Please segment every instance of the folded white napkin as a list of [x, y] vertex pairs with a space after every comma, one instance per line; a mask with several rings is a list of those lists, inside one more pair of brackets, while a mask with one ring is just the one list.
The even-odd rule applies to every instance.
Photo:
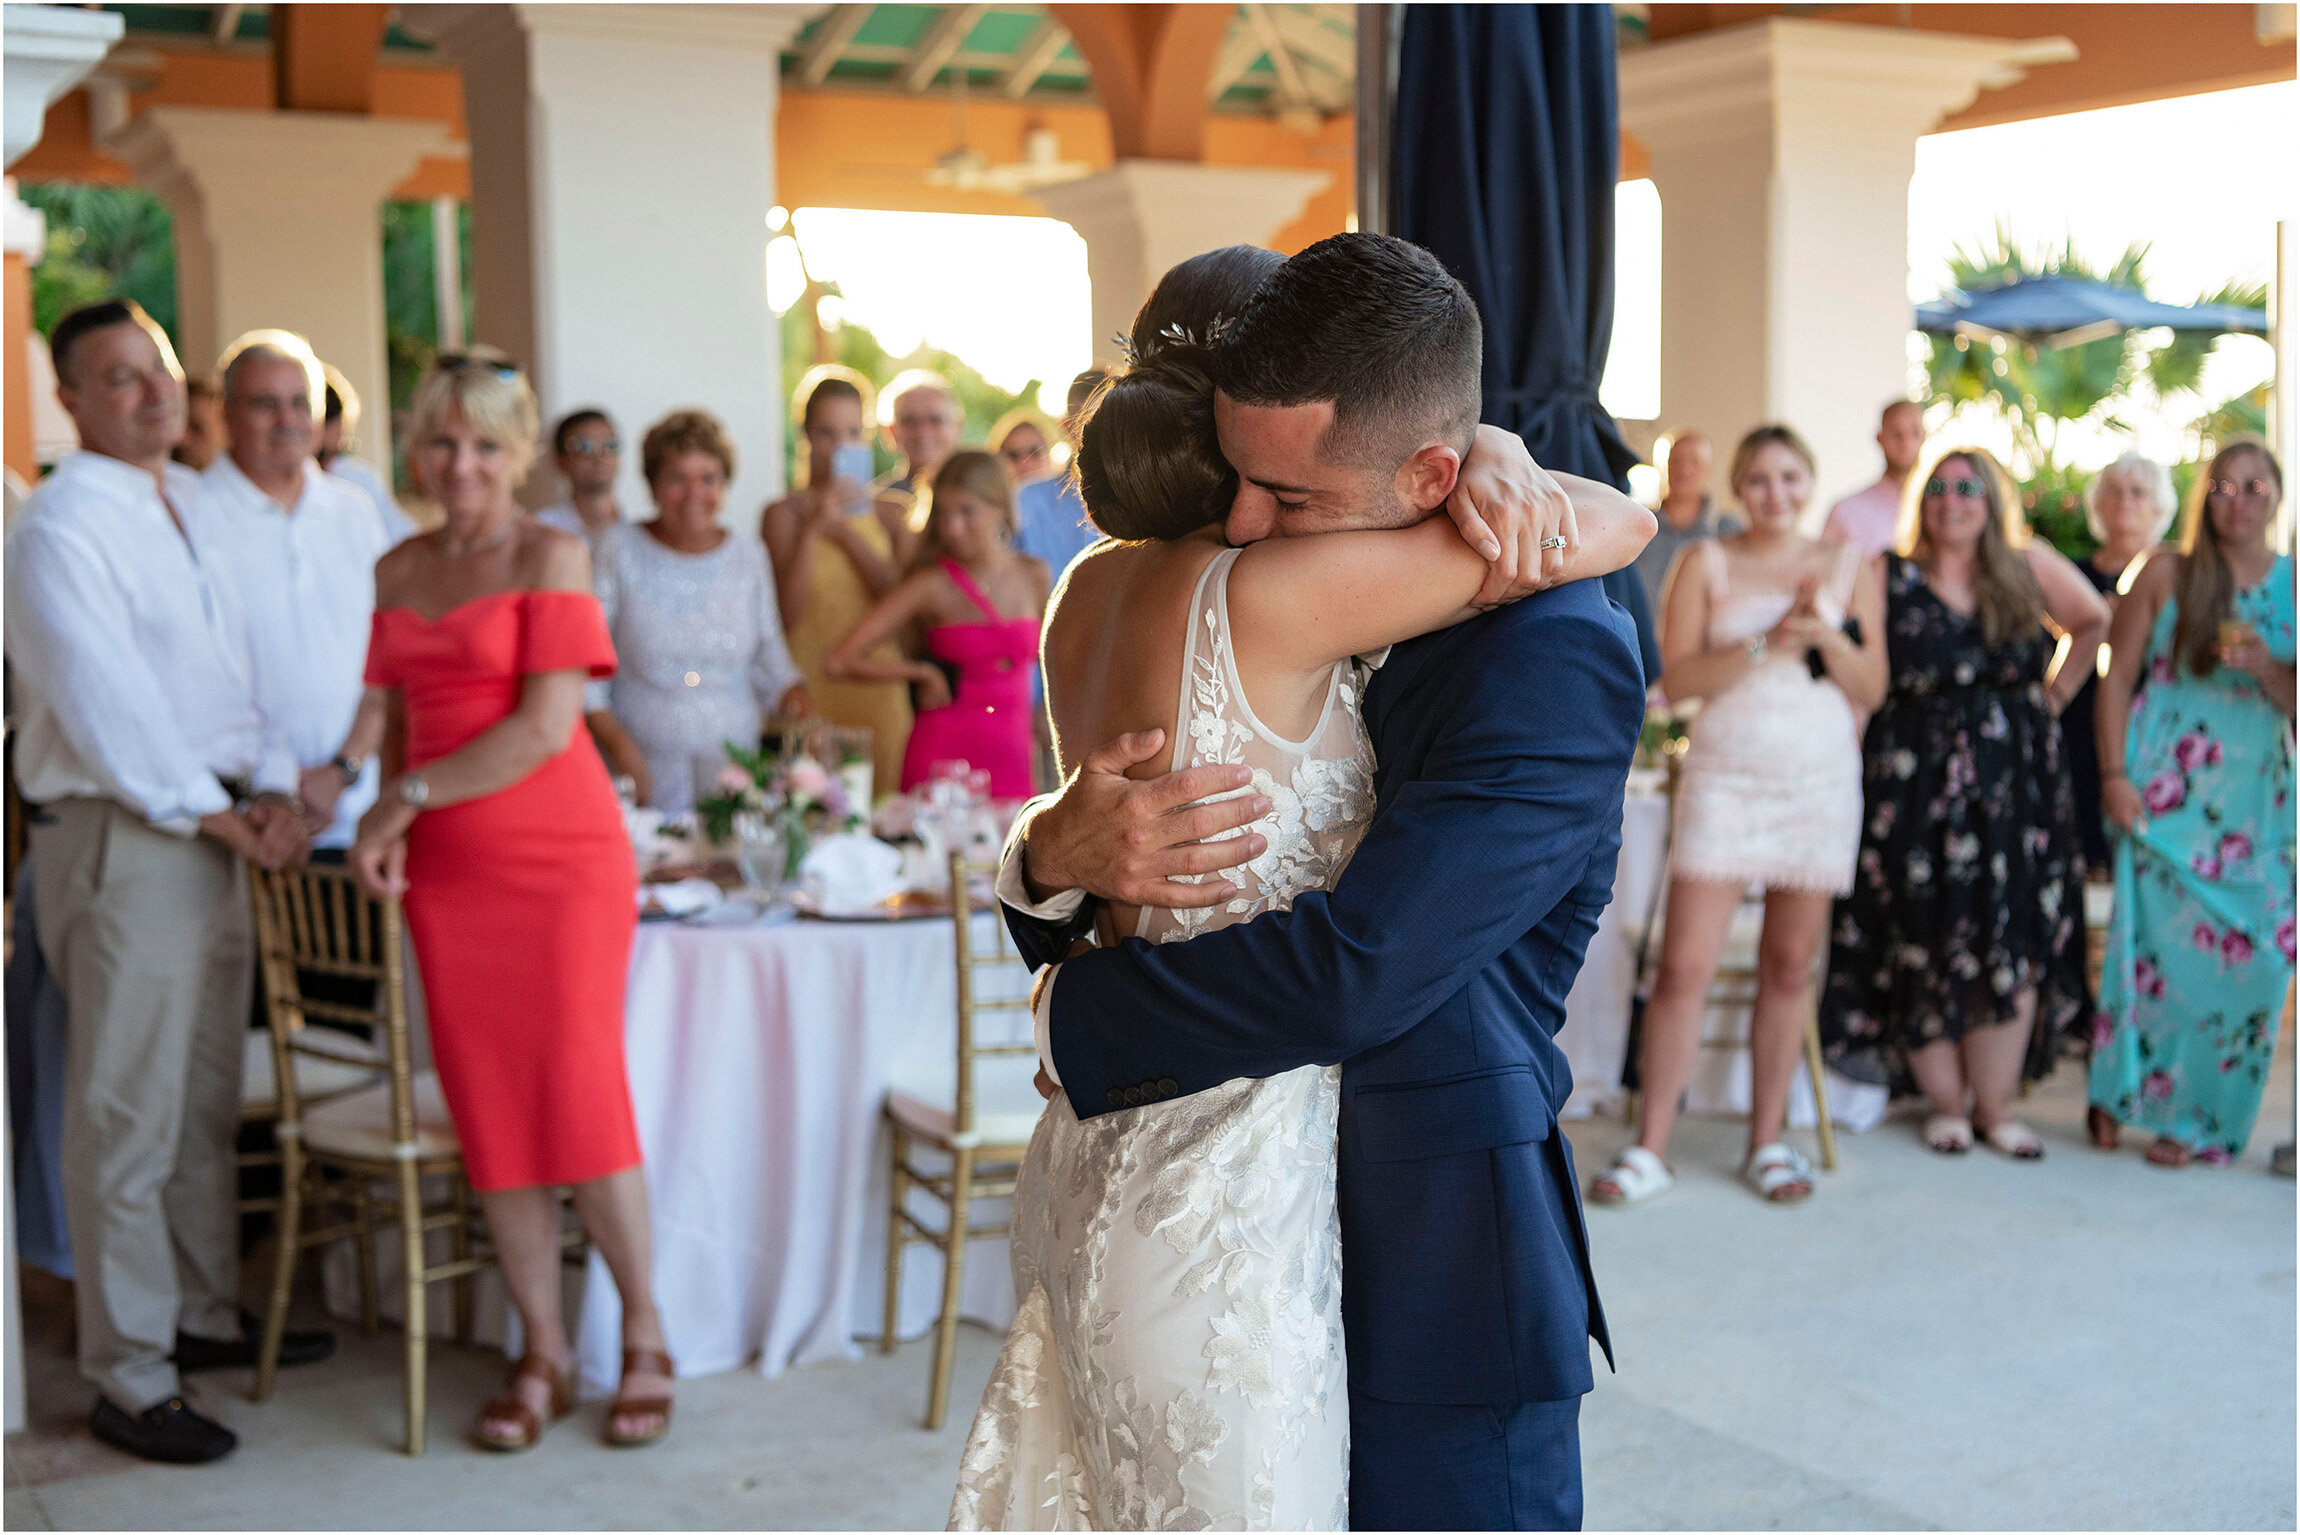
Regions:
[[820, 910], [828, 915], [851, 915], [865, 911], [902, 890], [903, 855], [888, 844], [862, 833], [843, 833], [823, 839], [806, 856], [800, 867], [801, 878], [814, 893]]
[[720, 888], [711, 880], [699, 877], [639, 887], [638, 904], [643, 910], [651, 897], [660, 909], [674, 916], [683, 916], [718, 904], [723, 898]]

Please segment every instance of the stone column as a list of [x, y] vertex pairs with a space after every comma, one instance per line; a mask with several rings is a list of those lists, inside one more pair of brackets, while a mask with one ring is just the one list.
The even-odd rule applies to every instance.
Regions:
[[1663, 208], [1662, 422], [1707, 429], [1723, 462], [1740, 434], [1763, 421], [1787, 421], [1811, 441], [1819, 461], [1813, 527], [1836, 497], [1874, 481], [1880, 467], [1873, 441], [1879, 409], [1907, 391], [1909, 330], [1907, 197], [1917, 139], [1986, 89], [2011, 84], [2031, 65], [2075, 56], [2066, 39], [2009, 40], [1800, 19], [1774, 19], [1623, 52], [1619, 62], [1621, 124], [1646, 144]]
[[1233, 244], [1261, 245], [1300, 215], [1308, 200], [1333, 180], [1328, 172], [1205, 164], [1172, 160], [1122, 159], [1106, 172], [1040, 189], [1032, 195], [1052, 215], [1072, 225], [1087, 243], [1092, 294], [1093, 353], [1105, 366], [1119, 357], [1113, 338], [1128, 331], [1137, 310], [1166, 270], [1186, 258]]
[[[750, 529], [761, 505], [783, 487], [786, 402], [781, 383], [778, 321], [765, 300], [766, 215], [775, 202], [773, 142], [781, 49], [819, 5], [448, 5], [405, 8], [402, 24], [438, 43], [462, 70], [472, 156], [474, 332], [529, 365], [547, 418], [580, 405], [606, 408], [625, 437], [623, 504], [646, 505], [636, 439], [671, 408], [702, 405], [725, 421], [739, 459], [725, 514], [731, 525]], [[556, 493], [547, 468], [531, 477], [524, 495], [538, 505]]]
[[106, 142], [173, 214], [177, 260], [178, 334], [187, 371], [210, 371], [223, 347], [248, 330], [272, 326], [297, 332], [348, 378], [363, 402], [363, 454], [388, 478], [390, 395], [385, 333], [380, 207], [392, 187], [412, 173], [421, 159], [446, 147], [446, 130], [437, 123], [372, 118], [333, 112], [164, 106], [148, 108]]

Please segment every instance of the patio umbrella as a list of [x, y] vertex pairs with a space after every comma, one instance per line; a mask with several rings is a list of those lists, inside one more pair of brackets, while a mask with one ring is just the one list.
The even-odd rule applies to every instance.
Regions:
[[[1467, 288], [1480, 310], [1484, 332], [1483, 420], [1520, 434], [1539, 464], [1626, 488], [1625, 471], [1637, 460], [1598, 398], [1612, 327], [1614, 207], [1618, 146], [1614, 19], [1610, 5], [1403, 5], [1392, 145], [1393, 232], [1432, 251]], [[1636, 620], [1648, 679], [1659, 676], [1660, 660], [1648, 604], [1632, 571], [1606, 578], [1606, 589]]]
[[2046, 276], [2019, 279], [1975, 293], [1953, 292], [1940, 299], [1915, 305], [1915, 329], [1932, 334], [2000, 337], [2052, 349], [2079, 345], [2136, 329], [2169, 328], [2178, 331], [2267, 333], [2265, 311], [2223, 304], [2173, 305], [2153, 301], [2140, 291], [2088, 279]]

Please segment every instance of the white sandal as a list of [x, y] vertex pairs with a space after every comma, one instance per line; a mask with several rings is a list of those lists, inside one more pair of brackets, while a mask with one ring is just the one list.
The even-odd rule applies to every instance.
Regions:
[[2028, 1126], [2017, 1120], [2005, 1119], [1979, 1133], [1979, 1138], [2004, 1155], [2015, 1160], [2032, 1161], [2041, 1160], [2045, 1153], [2044, 1143]]
[[1796, 1203], [1810, 1197], [1816, 1186], [1812, 1166], [1802, 1152], [1785, 1142], [1772, 1142], [1752, 1152], [1742, 1172], [1743, 1179], [1753, 1191], [1772, 1203]]
[[[1589, 1197], [1591, 1202], [1601, 1205], [1622, 1207], [1642, 1203], [1674, 1186], [1675, 1178], [1660, 1158], [1641, 1146], [1633, 1144], [1619, 1153], [1610, 1168], [1590, 1185]], [[1609, 1185], [1614, 1192], [1605, 1192]]]
[[1959, 1116], [1936, 1114], [1925, 1119], [1921, 1134], [1923, 1143], [1935, 1153], [1945, 1155], [1962, 1155], [1969, 1152], [1973, 1143], [1973, 1129], [1968, 1119]]

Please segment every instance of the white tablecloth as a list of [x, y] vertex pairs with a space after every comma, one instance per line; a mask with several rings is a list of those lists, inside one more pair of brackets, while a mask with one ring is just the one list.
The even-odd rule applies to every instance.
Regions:
[[[955, 1069], [954, 941], [947, 919], [882, 924], [799, 922], [765, 928], [642, 923], [634, 943], [627, 996], [628, 1069], [652, 1204], [656, 1291], [670, 1350], [683, 1377], [755, 1364], [762, 1374], [860, 1354], [855, 1338], [878, 1333], [883, 1299], [888, 1135], [880, 1109], [890, 1085], [945, 1089]], [[595, 1253], [570, 1313], [586, 1393], [612, 1390], [620, 1364], [620, 1297]], [[972, 1243], [961, 1297], [964, 1315], [1002, 1329], [1016, 1310], [1004, 1240]], [[930, 1327], [940, 1301], [940, 1253], [916, 1246], [906, 1255], [898, 1331], [912, 1337]], [[481, 1275], [475, 1329], [480, 1340], [517, 1347], [495, 1273]], [[397, 1316], [396, 1244], [382, 1240], [379, 1266], [386, 1313]], [[353, 1302], [350, 1264], [340, 1256], [329, 1264], [330, 1302], [341, 1312]], [[1029, 1020], [1019, 1013], [987, 1015], [982, 1029], [1012, 1028], [1026, 1042]], [[432, 1336], [445, 1336], [447, 1286], [432, 1294]], [[1004, 1218], [1004, 1200], [977, 1203], [974, 1225]], [[991, 975], [979, 995], [1016, 994], [1026, 982], [1017, 967], [1005, 993]], [[991, 939], [990, 916], [974, 918], [977, 945]]]
[[[1623, 1099], [1620, 1077], [1627, 1047], [1630, 1007], [1636, 981], [1635, 931], [1646, 921], [1666, 867], [1667, 797], [1654, 786], [1634, 783], [1624, 802], [1622, 838], [1613, 896], [1588, 947], [1583, 968], [1566, 1002], [1566, 1018], [1556, 1040], [1572, 1065], [1574, 1086], [1564, 1116], [1578, 1118], [1620, 1109]], [[1750, 1058], [1746, 1050], [1704, 1049], [1698, 1053], [1687, 1091], [1687, 1112], [1747, 1115], [1750, 1109]], [[1851, 1130], [1867, 1130], [1882, 1120], [1888, 1099], [1884, 1089], [1827, 1072], [1832, 1121]], [[1746, 1041], [1751, 1014], [1745, 1006], [1712, 1006], [1702, 1020], [1703, 1038]], [[1810, 1128], [1817, 1120], [1807, 1073], [1800, 1070], [1792, 1082], [1788, 1122]]]

